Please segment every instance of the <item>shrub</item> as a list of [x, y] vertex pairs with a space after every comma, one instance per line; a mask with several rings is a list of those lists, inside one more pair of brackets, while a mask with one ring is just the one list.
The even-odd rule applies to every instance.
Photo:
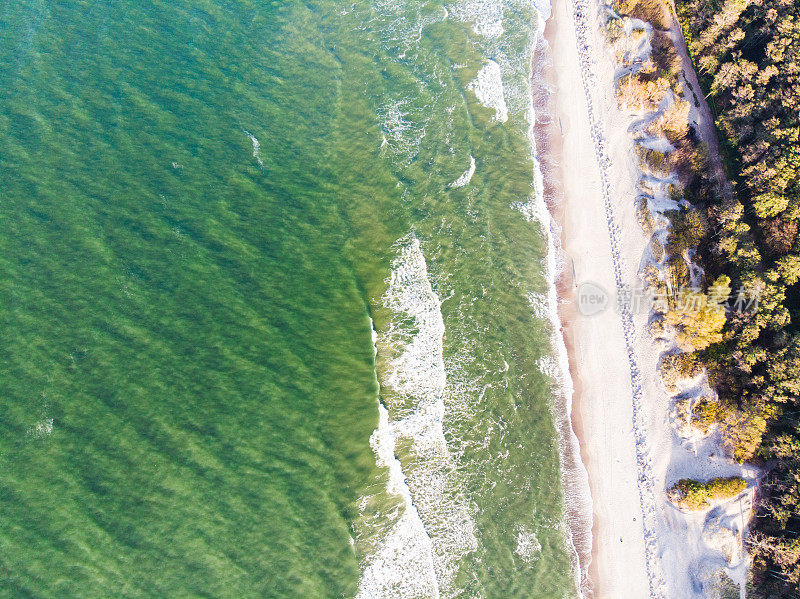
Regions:
[[663, 354], [659, 362], [659, 372], [662, 382], [669, 393], [675, 393], [679, 391], [679, 383], [683, 381], [697, 377], [702, 371], [702, 364], [695, 353], [679, 353], [675, 354]]
[[664, 78], [651, 79], [644, 74], [625, 74], [617, 80], [617, 90], [616, 94], [618, 104], [621, 109], [637, 112], [650, 112], [655, 110], [669, 88], [669, 81]]
[[687, 249], [695, 249], [706, 236], [708, 229], [708, 223], [705, 215], [701, 212], [692, 208], [681, 207], [679, 211], [669, 211], [667, 215], [671, 223], [669, 235], [667, 241], [667, 250], [670, 256], [681, 256]]
[[751, 459], [761, 444], [767, 425], [767, 421], [763, 410], [753, 407], [749, 407], [745, 410], [732, 410], [721, 424], [722, 439], [723, 443], [737, 461], [741, 462]]
[[639, 166], [642, 171], [649, 172], [654, 176], [663, 177], [671, 175], [672, 165], [668, 154], [654, 149], [647, 148], [640, 144], [636, 144], [635, 149], [636, 155], [638, 159]]
[[641, 273], [641, 277], [647, 286], [654, 289], [658, 289], [661, 283], [662, 283], [659, 270], [652, 264], [648, 264]]
[[606, 40], [608, 44], [612, 45], [622, 37], [624, 33], [624, 30], [622, 24], [622, 20], [614, 17], [611, 17], [606, 23], [604, 31]]
[[639, 196], [636, 201], [636, 214], [637, 220], [644, 232], [648, 235], [652, 235], [655, 229], [655, 222], [648, 206], [648, 198], [645, 196]]
[[663, 338], [665, 334], [666, 329], [665, 324], [663, 318], [655, 318], [650, 322], [649, 327], [649, 332], [652, 337], [656, 339]]
[[669, 198], [673, 201], [678, 202], [684, 199], [684, 193], [680, 186], [673, 183], [669, 183], [667, 187], [667, 191]]
[[[685, 261], [681, 255], [670, 255], [669, 247], [666, 247], [668, 258], [665, 267], [665, 280], [669, 289], [674, 293], [688, 284], [690, 280], [688, 267]], [[670, 302], [674, 305], [675, 295], [670, 296]]]
[[648, 126], [647, 131], [650, 135], [666, 137], [672, 143], [676, 143], [677, 141], [686, 137], [689, 131], [689, 111], [690, 107], [689, 103], [676, 97], [674, 102], [657, 118], [652, 121]]
[[652, 58], [661, 71], [672, 79], [677, 79], [675, 77], [680, 70], [681, 62], [673, 43], [667, 32], [656, 30], [651, 38]]
[[668, 7], [663, 0], [614, 0], [612, 6], [614, 10], [620, 14], [629, 16], [649, 22], [654, 28], [661, 29], [669, 29], [670, 12]]
[[708, 498], [712, 501], [720, 501], [732, 498], [744, 491], [747, 486], [746, 481], [740, 477], [729, 477], [727, 478], [717, 478], [713, 479], [706, 484], [706, 491]]
[[703, 396], [696, 401], [691, 410], [692, 418], [691, 422], [692, 426], [704, 435], [708, 434], [711, 427], [719, 423], [725, 418], [727, 411], [719, 401], [715, 401]]
[[701, 293], [691, 293], [685, 293], [682, 299], [682, 305], [670, 309], [665, 316], [666, 323], [673, 326], [678, 330], [676, 341], [682, 349], [702, 350], [715, 343], [720, 343], [723, 339], [722, 330], [726, 320], [725, 311], [720, 307], [709, 302], [707, 296]]
[[710, 508], [711, 502], [723, 501], [734, 497], [746, 489], [748, 483], [740, 477], [729, 477], [727, 478], [715, 478], [705, 484], [693, 479], [681, 479], [667, 491], [668, 498], [680, 507], [694, 511]]

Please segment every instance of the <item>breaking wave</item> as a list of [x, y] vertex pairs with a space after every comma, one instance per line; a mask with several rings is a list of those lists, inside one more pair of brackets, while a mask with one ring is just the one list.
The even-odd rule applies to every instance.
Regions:
[[[403, 513], [390, 530], [381, 540], [362, 576], [361, 597], [451, 596], [453, 581], [460, 559], [478, 548], [474, 524], [470, 516], [467, 503], [454, 475], [457, 467], [444, 435], [446, 373], [443, 352], [444, 325], [439, 300], [431, 285], [424, 256], [418, 238], [411, 236], [400, 241], [382, 304], [393, 314], [388, 329], [376, 337], [377, 354], [386, 357], [386, 367], [380, 378], [382, 399], [380, 424], [371, 441], [380, 465], [388, 465], [391, 473], [389, 491], [404, 496]], [[393, 582], [407, 579], [416, 586], [405, 593]], [[398, 446], [403, 446], [402, 456], [397, 455]], [[420, 595], [421, 587], [429, 591]]]
[[476, 78], [468, 87], [474, 92], [479, 102], [484, 106], [495, 111], [494, 120], [502, 123], [508, 121], [508, 107], [505, 101], [501, 66], [493, 60], [489, 60], [478, 72]]

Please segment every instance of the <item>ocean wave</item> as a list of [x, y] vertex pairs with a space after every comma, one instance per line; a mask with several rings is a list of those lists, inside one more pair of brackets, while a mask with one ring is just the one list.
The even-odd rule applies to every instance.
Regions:
[[478, 72], [475, 80], [469, 84], [468, 88], [472, 90], [479, 102], [484, 106], [495, 111], [494, 120], [501, 123], [508, 121], [508, 107], [505, 101], [502, 73], [500, 65], [495, 61], [490, 59]]
[[374, 553], [369, 556], [363, 570], [356, 599], [378, 599], [396, 597], [421, 597], [439, 599], [439, 589], [433, 559], [433, 546], [415, 506], [400, 461], [395, 457], [396, 436], [390, 423], [387, 409], [379, 403], [379, 425], [369, 440], [376, 457], [377, 466], [389, 469], [390, 476], [386, 491], [403, 497], [403, 511], [387, 533], [381, 537]]
[[[386, 368], [381, 377], [381, 392], [386, 408], [385, 430], [374, 435], [374, 448], [381, 464], [396, 462], [389, 488], [404, 491], [400, 482], [404, 472], [408, 494], [403, 516], [388, 535], [381, 540], [362, 577], [365, 590], [368, 582], [376, 594], [363, 596], [381, 597], [414, 596], [402, 594], [389, 584], [377, 584], [380, 580], [389, 581], [408, 576], [403, 563], [425, 564], [426, 545], [420, 541], [412, 544], [412, 533], [418, 525], [405, 515], [415, 510], [430, 542], [431, 556], [438, 592], [445, 596], [455, 595], [454, 577], [462, 558], [477, 549], [478, 543], [466, 500], [455, 475], [458, 467], [444, 435], [446, 373], [443, 352], [444, 323], [438, 297], [433, 290], [419, 240], [411, 236], [400, 241], [382, 303], [393, 315], [388, 330], [379, 333], [376, 342], [379, 354], [386, 358]], [[408, 546], [416, 547], [413, 559], [395, 549], [398, 538], [409, 539]], [[404, 448], [400, 456], [395, 455], [396, 447]]]
[[474, 157], [470, 155], [470, 165], [468, 169], [457, 179], [450, 184], [449, 187], [454, 188], [458, 188], [466, 186], [470, 181], [475, 172], [476, 168], [476, 163]]
[[252, 156], [257, 161], [259, 165], [263, 167], [263, 162], [260, 156], [260, 142], [253, 134], [246, 130], [244, 132], [250, 140], [252, 144], [253, 150]]

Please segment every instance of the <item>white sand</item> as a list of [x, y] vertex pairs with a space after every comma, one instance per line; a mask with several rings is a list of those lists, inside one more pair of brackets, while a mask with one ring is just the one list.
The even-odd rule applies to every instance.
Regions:
[[[593, 506], [593, 562], [590, 569], [594, 598], [689, 598], [712, 597], [713, 576], [727, 563], [724, 552], [733, 553], [728, 573], [739, 581], [746, 571], [747, 559], [726, 546], [725, 536], [716, 533], [718, 524], [741, 531], [749, 516], [749, 494], [709, 513], [683, 514], [666, 501], [665, 488], [680, 478], [743, 475], [752, 482], [757, 474], [720, 457], [713, 439], [695, 447], [677, 438], [668, 418], [673, 403], [657, 376], [658, 349], [646, 331], [648, 314], [616, 311], [616, 291], [619, 285], [639, 285], [638, 271], [647, 252], [647, 240], [635, 217], [636, 184], [640, 175], [633, 158], [633, 143], [628, 130], [634, 119], [618, 111], [613, 94], [614, 66], [600, 37], [595, 0], [555, 0], [546, 33], [553, 53], [555, 94], [552, 152], [559, 157], [561, 189], [549, 197], [563, 230], [563, 243], [567, 258], [562, 291], [565, 303], [561, 309], [565, 338], [571, 350], [571, 371], [576, 389], [573, 419], [582, 444], [581, 453], [589, 472]], [[592, 317], [580, 316], [573, 302], [577, 283], [590, 282], [606, 290], [610, 299], [610, 308]]]

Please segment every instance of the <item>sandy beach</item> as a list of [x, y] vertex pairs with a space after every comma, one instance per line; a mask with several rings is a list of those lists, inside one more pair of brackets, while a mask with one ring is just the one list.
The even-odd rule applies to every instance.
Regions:
[[[660, 350], [647, 333], [649, 311], [617, 307], [617, 292], [640, 283], [638, 271], [648, 258], [648, 239], [637, 222], [635, 204], [641, 174], [633, 157], [631, 131], [633, 119], [617, 108], [613, 92], [615, 68], [598, 31], [597, 4], [590, 0], [554, 0], [545, 33], [553, 61], [546, 78], [551, 89], [547, 118], [539, 127], [544, 149], [543, 168], [547, 203], [560, 230], [564, 264], [559, 286], [560, 314], [574, 388], [572, 423], [581, 445], [581, 457], [588, 470], [592, 501], [592, 555], [585, 595], [597, 598], [703, 598], [722, 568], [735, 580], [745, 579], [747, 556], [729, 562], [709, 534], [709, 513], [684, 514], [666, 500], [664, 489], [682, 477], [743, 476], [751, 481], [757, 475], [722, 457], [714, 438], [693, 445], [677, 438], [669, 421], [672, 401], [658, 378]], [[577, 300], [588, 286], [608, 298], [605, 308], [590, 316], [579, 313]], [[714, 510], [715, 523], [740, 519], [739, 531], [746, 527], [746, 509], [730, 504]], [[701, 132], [714, 129], [698, 122]]]
[[[550, 207], [562, 229], [562, 244], [567, 260], [560, 290], [562, 298], [561, 317], [570, 358], [570, 368], [575, 390], [573, 404], [573, 425], [580, 439], [582, 457], [590, 475], [590, 485], [593, 502], [593, 540], [590, 584], [594, 597], [645, 597], [650, 595], [638, 477], [636, 442], [632, 428], [631, 376], [620, 317], [612, 307], [593, 317], [581, 317], [573, 300], [577, 284], [591, 282], [613, 294], [615, 283], [611, 244], [602, 200], [602, 181], [591, 132], [586, 95], [582, 86], [581, 69], [571, 3], [566, 0], [556, 0], [545, 33], [553, 54], [555, 95], [550, 152], [559, 169], [549, 172], [562, 183], [551, 187]], [[639, 238], [642, 248], [646, 240]]]

